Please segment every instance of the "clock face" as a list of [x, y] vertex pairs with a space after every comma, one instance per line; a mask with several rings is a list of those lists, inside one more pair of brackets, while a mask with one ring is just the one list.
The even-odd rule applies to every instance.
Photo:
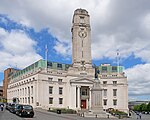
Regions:
[[84, 38], [87, 36], [87, 32], [82, 30], [80, 31], [79, 31], [78, 35], [79, 33], [79, 37]]

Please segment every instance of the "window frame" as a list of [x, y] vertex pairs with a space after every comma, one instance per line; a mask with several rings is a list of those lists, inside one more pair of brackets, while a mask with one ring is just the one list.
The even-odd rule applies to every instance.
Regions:
[[63, 98], [59, 98], [59, 104], [63, 104]]
[[59, 95], [62, 95], [63, 93], [63, 87], [59, 87]]
[[53, 104], [53, 97], [49, 97], [49, 104]]
[[53, 94], [53, 86], [49, 86], [49, 94]]
[[106, 106], [107, 106], [107, 99], [104, 99], [103, 101], [103, 105]]
[[117, 89], [113, 89], [113, 96], [116, 97], [117, 95]]

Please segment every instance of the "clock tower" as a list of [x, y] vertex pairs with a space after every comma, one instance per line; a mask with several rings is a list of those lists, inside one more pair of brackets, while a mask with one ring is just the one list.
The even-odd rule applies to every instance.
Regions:
[[72, 30], [71, 28], [72, 36], [72, 61], [73, 67], [80, 67], [84, 66], [86, 70], [87, 67], [88, 68], [92, 68], [92, 64], [91, 51], [91, 34], [90, 21], [90, 17], [88, 13], [85, 9], [76, 9], [73, 16], [72, 25]]

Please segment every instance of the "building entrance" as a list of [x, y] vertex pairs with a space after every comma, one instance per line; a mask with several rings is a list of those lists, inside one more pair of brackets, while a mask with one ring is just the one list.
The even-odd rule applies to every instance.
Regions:
[[86, 100], [81, 100], [81, 109], [86, 109]]

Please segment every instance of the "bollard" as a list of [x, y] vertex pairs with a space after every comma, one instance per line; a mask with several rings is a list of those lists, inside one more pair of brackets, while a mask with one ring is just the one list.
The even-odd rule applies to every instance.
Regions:
[[83, 116], [84, 118], [84, 114], [83, 112]]
[[121, 119], [121, 115], [119, 113], [119, 119]]
[[108, 115], [108, 120], [109, 118], [109, 113]]

